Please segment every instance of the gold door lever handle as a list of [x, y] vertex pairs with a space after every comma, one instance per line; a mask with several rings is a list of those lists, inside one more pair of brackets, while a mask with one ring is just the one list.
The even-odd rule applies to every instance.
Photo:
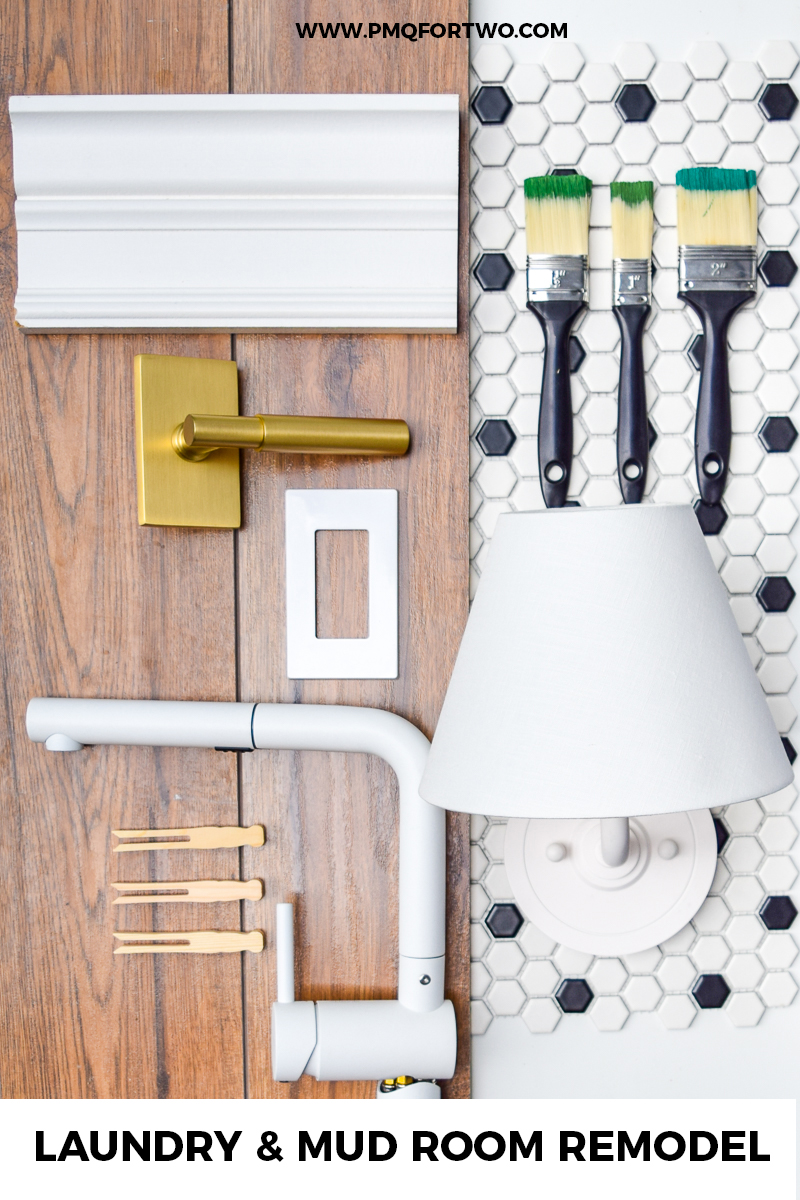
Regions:
[[368, 456], [403, 456], [408, 450], [410, 437], [408, 425], [402, 420], [269, 415], [242, 416], [190, 414], [174, 431], [172, 438], [173, 448], [180, 457], [188, 461], [199, 462], [220, 449], [235, 448], [292, 453]]
[[237, 363], [233, 361], [147, 354], [134, 357], [138, 514], [141, 525], [228, 529], [241, 526], [239, 449], [336, 456], [404, 456], [409, 449], [409, 426], [402, 420], [271, 415], [239, 416]]

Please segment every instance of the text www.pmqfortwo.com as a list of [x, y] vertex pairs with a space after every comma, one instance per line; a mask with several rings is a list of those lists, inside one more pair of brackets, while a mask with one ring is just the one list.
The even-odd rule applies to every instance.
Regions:
[[568, 38], [567, 23], [545, 22], [524, 22], [518, 26], [507, 22], [482, 23], [478, 22], [427, 22], [397, 21], [393, 23], [385, 22], [296, 22], [297, 35], [303, 39], [360, 39], [389, 38], [418, 43], [426, 38], [441, 39], [493, 39], [497, 37], [504, 39], [521, 38], [525, 39]]

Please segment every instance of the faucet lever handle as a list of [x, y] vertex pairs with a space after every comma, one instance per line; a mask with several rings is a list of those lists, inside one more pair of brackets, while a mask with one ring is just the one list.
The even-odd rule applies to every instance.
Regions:
[[276, 907], [276, 948], [277, 970], [277, 1003], [293, 1003], [295, 998], [293, 907], [292, 903], [278, 903]]

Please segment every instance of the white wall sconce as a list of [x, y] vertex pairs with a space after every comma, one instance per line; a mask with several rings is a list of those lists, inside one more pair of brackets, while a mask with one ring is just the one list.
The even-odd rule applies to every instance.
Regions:
[[345, 751], [375, 754], [387, 761], [397, 775], [399, 795], [399, 951], [397, 999], [374, 1001], [295, 1001], [294, 962], [291, 905], [278, 905], [277, 924], [278, 1001], [272, 1007], [271, 1031], [273, 1076], [278, 1081], [296, 1081], [305, 1072], [320, 1080], [382, 1079], [409, 1076], [417, 1081], [398, 1090], [377, 1093], [381, 1099], [440, 1098], [437, 1080], [451, 1078], [455, 1070], [457, 1041], [455, 1014], [452, 1003], [444, 998], [445, 936], [445, 812], [420, 799], [419, 783], [429, 750], [428, 739], [411, 724], [395, 714], [368, 708], [309, 705], [65, 699], [41, 698], [30, 701], [27, 712], [28, 737], [54, 751], [79, 751], [86, 745], [115, 745]]
[[665, 941], [691, 919], [707, 895], [715, 872], [717, 848], [710, 808], [771, 794], [791, 782], [792, 772], [692, 509], [648, 505], [603, 509], [568, 508], [500, 517], [439, 721], [421, 787], [425, 800], [454, 810], [508, 817], [505, 856], [510, 886], [521, 908], [539, 929], [569, 947], [597, 955], [631, 954]]
[[10, 98], [18, 251], [17, 323], [27, 332], [75, 329], [345, 329], [455, 332], [457, 320], [457, 264], [459, 117], [457, 95], [316, 95], [19, 96]]

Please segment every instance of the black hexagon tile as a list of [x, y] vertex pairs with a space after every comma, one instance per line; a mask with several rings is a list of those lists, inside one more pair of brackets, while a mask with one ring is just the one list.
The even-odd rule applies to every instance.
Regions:
[[555, 998], [564, 1013], [584, 1013], [593, 999], [593, 992], [584, 979], [564, 979], [555, 993]]
[[763, 904], [760, 910], [760, 916], [767, 929], [775, 931], [785, 931], [791, 927], [797, 915], [797, 909], [790, 896], [769, 896]]
[[699, 1006], [704, 1009], [717, 1009], [723, 1006], [730, 993], [730, 989], [722, 975], [716, 974], [701, 975], [691, 991]]
[[647, 423], [648, 429], [648, 449], [652, 451], [652, 449], [657, 439], [658, 435], [657, 431], [649, 418]]
[[586, 351], [582, 343], [575, 335], [569, 338], [569, 368], [571, 373], [575, 373], [579, 371], [586, 357]]
[[793, 765], [796, 759], [797, 755], [796, 749], [790, 739], [786, 736], [782, 736], [781, 739], [783, 746], [790, 764]]
[[505, 290], [513, 276], [514, 269], [504, 253], [487, 253], [482, 255], [474, 269], [474, 274], [483, 291], [500, 291]]
[[703, 366], [704, 348], [704, 334], [698, 334], [691, 343], [687, 351], [689, 358], [696, 370], [701, 370]]
[[698, 498], [694, 505], [694, 510], [703, 533], [707, 536], [719, 535], [727, 520], [727, 514], [721, 503], [708, 504]]
[[797, 265], [793, 257], [788, 250], [770, 250], [762, 258], [758, 269], [763, 282], [770, 287], [788, 287], [792, 282], [797, 272]]
[[616, 99], [616, 107], [625, 122], [644, 122], [648, 120], [657, 104], [655, 98], [647, 85], [640, 83], [630, 83], [623, 86]]
[[759, 439], [766, 450], [771, 453], [789, 451], [795, 443], [797, 436], [797, 429], [789, 416], [770, 416], [766, 420], [759, 431]]
[[790, 84], [786, 83], [769, 83], [759, 98], [759, 107], [768, 121], [783, 120], [790, 120], [796, 111], [798, 103], [798, 98]]
[[715, 831], [717, 847], [717, 854], [721, 853], [729, 839], [729, 832], [720, 818], [714, 816], [713, 821]]
[[495, 938], [515, 938], [523, 923], [523, 918], [515, 904], [511, 903], [498, 903], [493, 906], [486, 918], [486, 925]]
[[761, 607], [767, 612], [786, 612], [795, 598], [795, 591], [787, 578], [783, 576], [768, 576], [762, 582], [757, 590], [756, 595]]
[[504, 123], [512, 108], [512, 101], [502, 86], [483, 86], [478, 91], [472, 101], [472, 107], [473, 111], [483, 125], [495, 125]]
[[549, 173], [554, 176], [560, 176], [558, 177], [577, 175], [578, 173], [577, 168], [552, 168]]
[[490, 456], [506, 456], [516, 441], [516, 436], [508, 422], [503, 419], [491, 419], [484, 422], [477, 435], [478, 444], [485, 455]]

